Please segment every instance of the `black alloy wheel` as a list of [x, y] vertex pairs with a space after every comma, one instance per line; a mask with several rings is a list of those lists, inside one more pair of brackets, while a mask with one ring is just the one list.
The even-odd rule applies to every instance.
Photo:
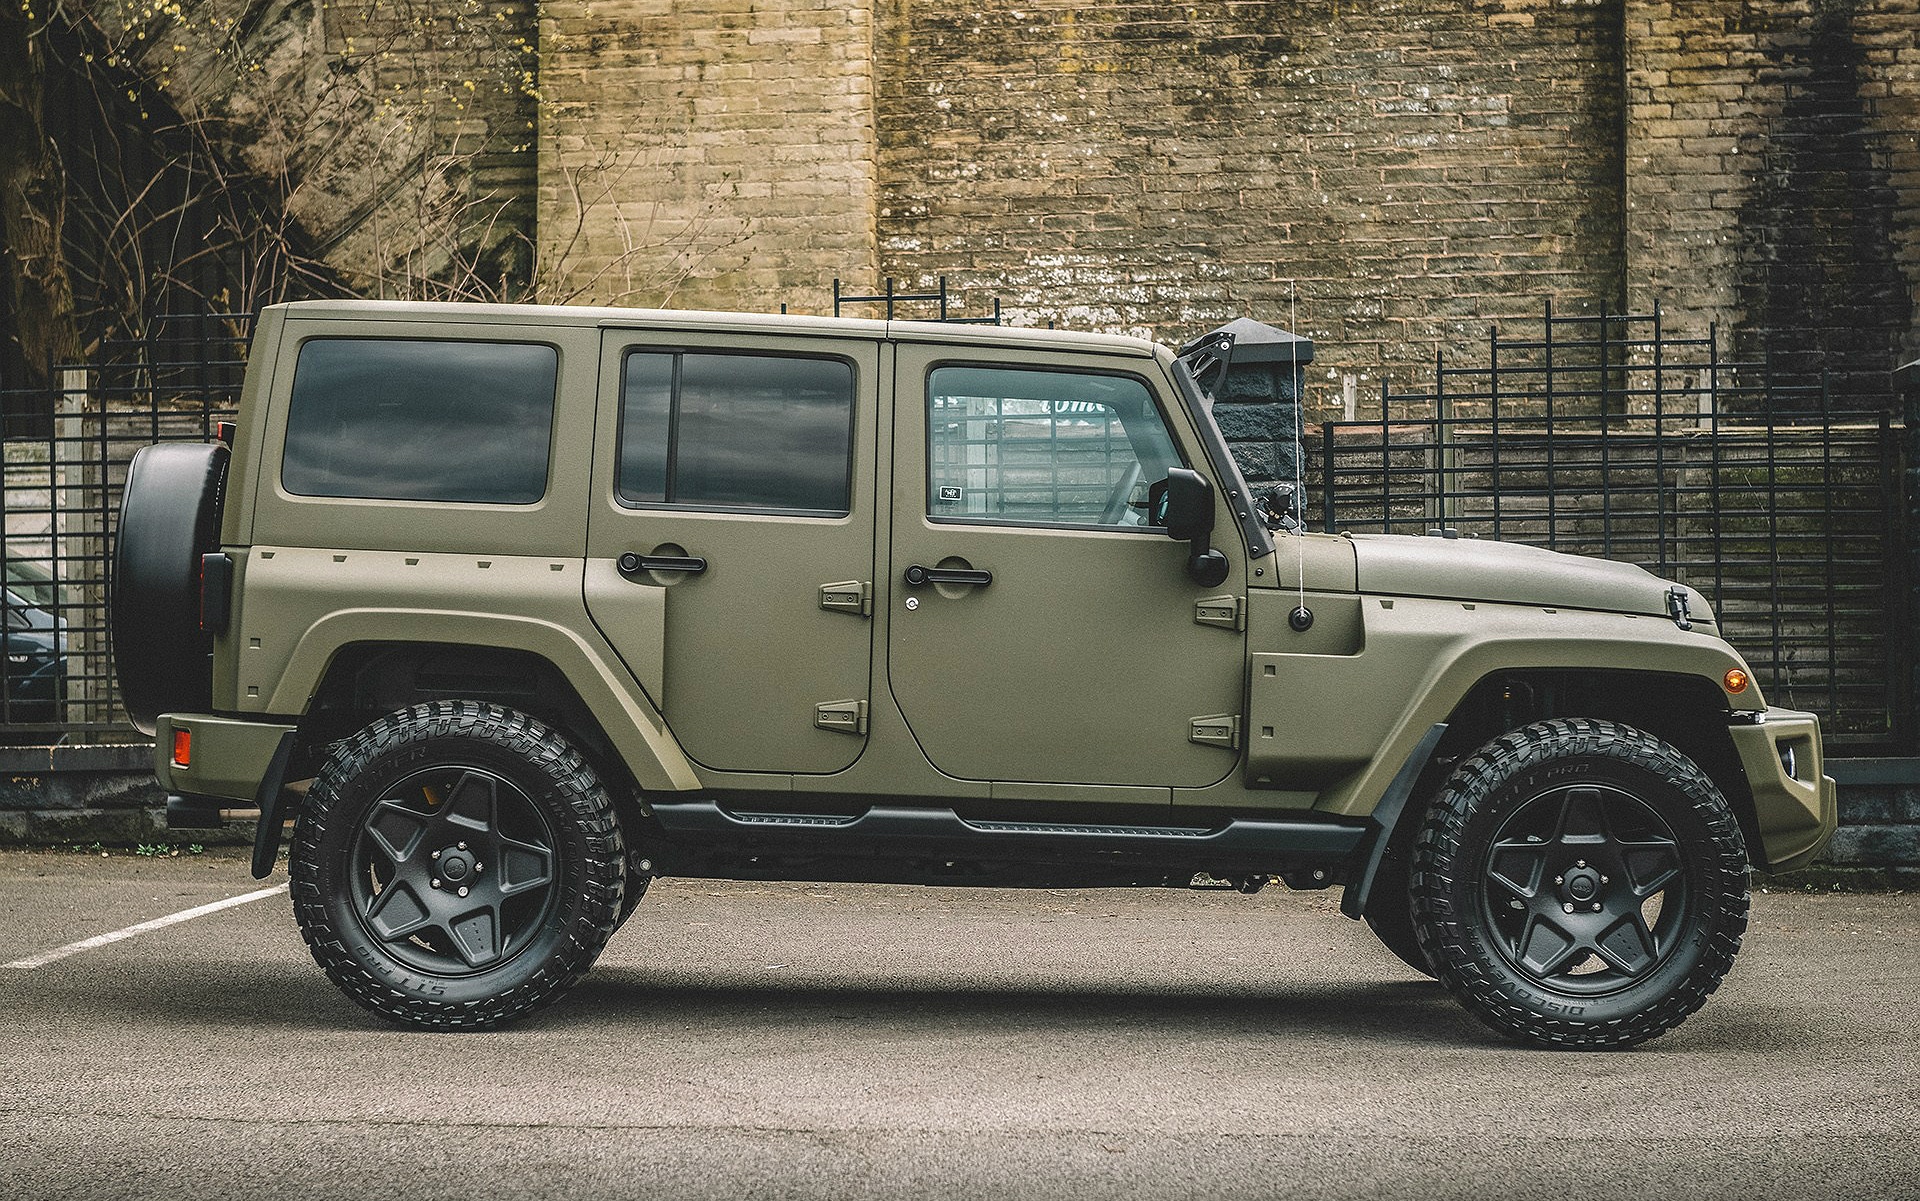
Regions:
[[410, 775], [386, 789], [362, 822], [349, 881], [354, 909], [367, 933], [380, 941], [395, 958], [423, 972], [456, 977], [499, 966], [525, 950], [553, 908], [556, 892], [554, 837], [543, 814], [522, 789], [499, 775], [474, 767], [447, 764]]
[[1515, 809], [1496, 833], [1488, 856], [1482, 918], [1497, 935], [1494, 944], [1509, 963], [1535, 980], [1568, 994], [1598, 995], [1615, 991], [1643, 978], [1676, 951], [1695, 903], [1678, 843], [1654, 806], [1640, 796], [1606, 784], [1569, 783], [1546, 790]]
[[1625, 1048], [1666, 1032], [1700, 1007], [1729, 970], [1748, 921], [1748, 869], [1742, 833], [1723, 795], [1694, 762], [1662, 740], [1620, 723], [1591, 719], [1539, 722], [1496, 738], [1456, 768], [1427, 813], [1414, 848], [1410, 892], [1414, 930], [1436, 975], [1479, 1019], [1508, 1036], [1540, 1046], [1584, 1049]]
[[487, 1028], [522, 1016], [555, 1000], [591, 967], [621, 916], [628, 860], [611, 798], [572, 743], [534, 718], [496, 705], [462, 700], [417, 705], [381, 718], [334, 747], [300, 808], [289, 863], [295, 913], [314, 958], [352, 999], [391, 1021], [430, 1028]]

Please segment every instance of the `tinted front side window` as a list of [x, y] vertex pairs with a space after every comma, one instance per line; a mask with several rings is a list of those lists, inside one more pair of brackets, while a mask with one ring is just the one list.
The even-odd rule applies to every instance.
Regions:
[[1144, 526], [1147, 488], [1181, 463], [1147, 386], [1132, 376], [966, 366], [937, 368], [928, 379], [928, 410], [930, 469], [928, 512], [932, 517], [1056, 525]]
[[853, 368], [842, 360], [763, 355], [634, 351], [625, 357], [618, 493], [629, 502], [841, 515], [849, 511]]
[[528, 505], [545, 495], [557, 376], [557, 352], [551, 346], [497, 342], [378, 339], [315, 339], [301, 346], [289, 408], [282, 476], [284, 488], [299, 495]]

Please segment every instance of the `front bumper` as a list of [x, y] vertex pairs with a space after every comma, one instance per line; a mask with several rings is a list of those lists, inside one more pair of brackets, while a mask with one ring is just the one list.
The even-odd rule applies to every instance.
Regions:
[[1771, 707], [1749, 722], [1732, 725], [1729, 730], [1752, 792], [1766, 869], [1777, 874], [1802, 868], [1825, 848], [1837, 825], [1837, 797], [1835, 781], [1823, 773], [1824, 759], [1817, 716], [1808, 713]]

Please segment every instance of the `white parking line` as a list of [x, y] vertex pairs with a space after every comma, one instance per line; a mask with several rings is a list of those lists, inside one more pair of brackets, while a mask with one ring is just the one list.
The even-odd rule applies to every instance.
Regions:
[[210, 903], [85, 939], [33, 956], [4, 964], [5, 968], [33, 970], [77, 953], [107, 945], [148, 932], [286, 892], [289, 884], [283, 883], [272, 887]]

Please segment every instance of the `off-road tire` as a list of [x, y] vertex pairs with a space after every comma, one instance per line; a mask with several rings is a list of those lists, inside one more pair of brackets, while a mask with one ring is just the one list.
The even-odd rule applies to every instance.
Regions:
[[[441, 700], [388, 714], [334, 746], [307, 795], [296, 823], [289, 864], [294, 913], [315, 960], [348, 996], [371, 1011], [400, 1024], [435, 1029], [485, 1029], [521, 1017], [557, 999], [593, 966], [621, 914], [627, 865], [621, 831], [610, 796], [584, 758], [565, 738], [532, 717], [491, 703]], [[458, 900], [451, 877], [420, 889], [417, 874], [448, 875], [456, 857], [476, 900]], [[417, 939], [398, 932], [408, 905], [439, 922], [421, 926]], [[492, 895], [499, 893], [488, 921], [456, 911]], [[388, 906], [379, 899], [402, 882]], [[396, 844], [409, 852], [399, 860], [390, 855]], [[390, 878], [378, 883], [383, 861]]]
[[[1416, 934], [1439, 980], [1479, 1019], [1509, 1037], [1545, 1048], [1622, 1049], [1663, 1034], [1702, 1006], [1730, 968], [1748, 921], [1749, 875], [1743, 835], [1721, 792], [1693, 761], [1660, 739], [1627, 725], [1592, 718], [1538, 722], [1495, 739], [1461, 764], [1446, 782], [1419, 830], [1411, 870], [1412, 913]], [[1553, 836], [1525, 832], [1553, 819]]]

